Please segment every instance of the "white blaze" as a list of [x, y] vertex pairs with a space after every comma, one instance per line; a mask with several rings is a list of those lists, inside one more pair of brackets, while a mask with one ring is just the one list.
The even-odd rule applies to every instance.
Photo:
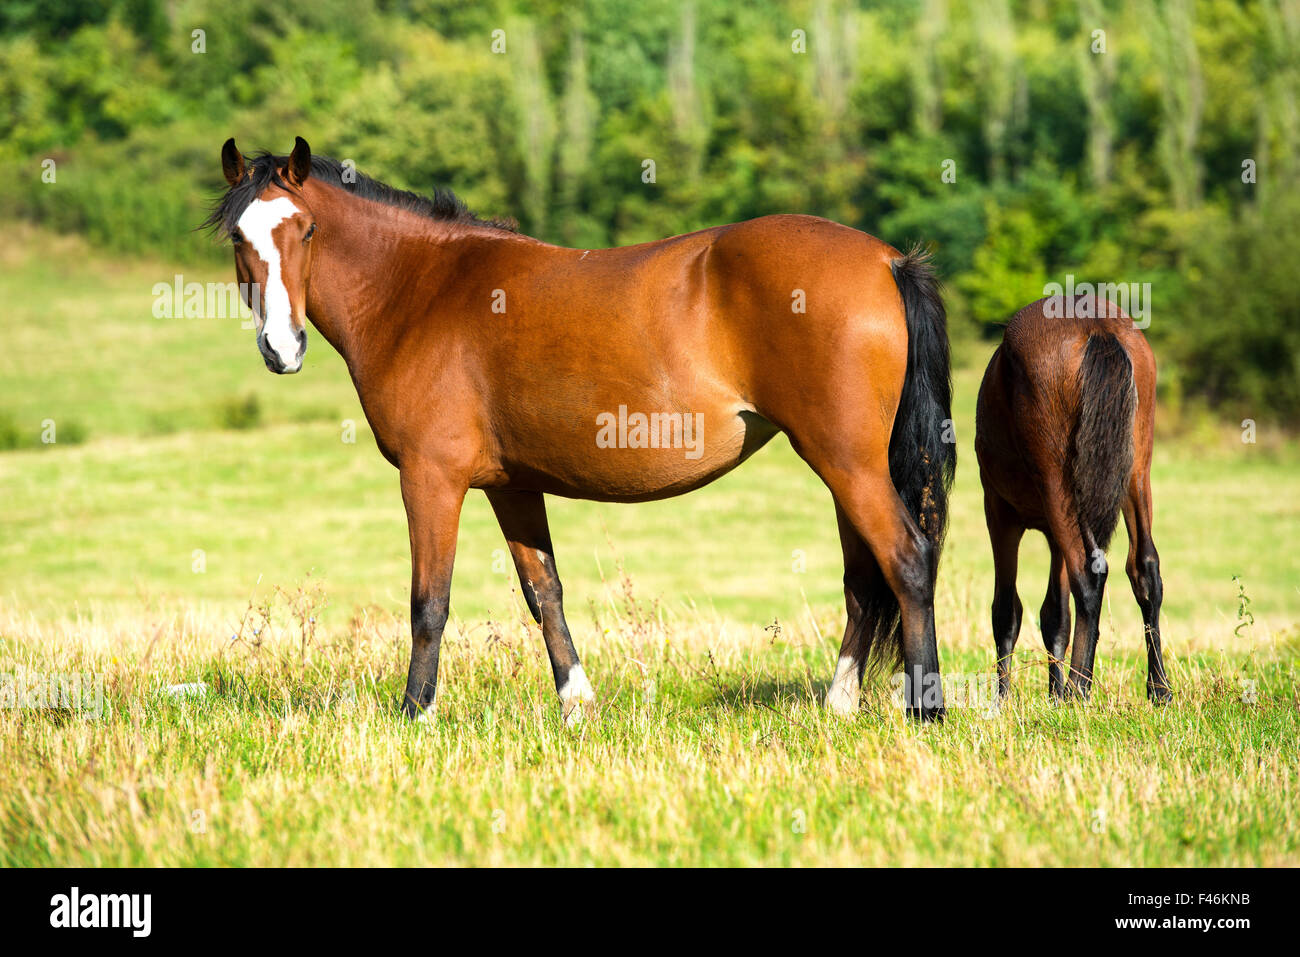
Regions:
[[299, 210], [288, 197], [280, 197], [269, 201], [253, 200], [238, 221], [238, 229], [267, 266], [266, 288], [262, 292], [261, 303], [263, 318], [262, 332], [269, 347], [280, 359], [287, 370], [297, 369], [299, 342], [293, 327], [288, 293], [282, 277], [279, 251], [274, 242], [272, 235], [274, 228]]

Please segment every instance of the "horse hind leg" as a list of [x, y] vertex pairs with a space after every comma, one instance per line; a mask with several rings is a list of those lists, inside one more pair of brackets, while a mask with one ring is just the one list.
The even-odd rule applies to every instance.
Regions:
[[1023, 608], [1016, 589], [1019, 546], [1025, 529], [1014, 509], [994, 492], [985, 491], [985, 514], [991, 542], [995, 567], [994, 597], [991, 612], [993, 633], [996, 647], [999, 697], [1006, 697], [1010, 690], [1010, 663], [1021, 625]]
[[[903, 664], [903, 701], [909, 715], [924, 721], [942, 719], [944, 713], [934, 616], [934, 589], [938, 555], [936, 546], [923, 533], [898, 496], [890, 477], [883, 455], [879, 466], [851, 472], [838, 470], [819, 471], [852, 528], [867, 545], [882, 575], [875, 582], [864, 581], [867, 608], [881, 609], [873, 622], [865, 612], [856, 654], [864, 660], [874, 652], [886, 656], [900, 651]], [[894, 603], [885, 601], [885, 591], [893, 594], [900, 620], [896, 629], [878, 619], [881, 612], [892, 619]], [[890, 646], [879, 648], [880, 641], [890, 642]]]
[[825, 706], [833, 712], [846, 715], [855, 713], [858, 709], [861, 686], [867, 664], [868, 634], [872, 587], [873, 582], [880, 580], [881, 572], [866, 542], [858, 533], [837, 501], [836, 510], [844, 562], [844, 588], [847, 622], [835, 671], [825, 699]]
[[1075, 695], [1085, 700], [1090, 696], [1104, 590], [1108, 572], [1105, 555], [1091, 534], [1086, 534], [1080, 529], [1077, 518], [1061, 505], [1063, 499], [1057, 495], [1049, 495], [1048, 500], [1057, 503], [1049, 512], [1050, 535], [1060, 551], [1070, 593], [1074, 600], [1076, 610], [1070, 659], [1070, 671], [1066, 684], [1066, 695]]
[[1130, 484], [1129, 494], [1123, 506], [1123, 513], [1129, 540], [1129, 548], [1126, 567], [1134, 595], [1143, 615], [1145, 640], [1148, 661], [1147, 694], [1150, 701], [1158, 705], [1168, 703], [1172, 698], [1163, 660], [1159, 621], [1163, 592], [1159, 558], [1151, 534], [1152, 514], [1149, 481], [1135, 472]]
[[1048, 690], [1051, 697], [1059, 699], [1064, 697], [1065, 689], [1063, 669], [1069, 644], [1071, 621], [1070, 599], [1071, 587], [1061, 548], [1048, 535], [1051, 554], [1048, 586], [1040, 612], [1039, 622], [1043, 640], [1049, 658], [1048, 667]]

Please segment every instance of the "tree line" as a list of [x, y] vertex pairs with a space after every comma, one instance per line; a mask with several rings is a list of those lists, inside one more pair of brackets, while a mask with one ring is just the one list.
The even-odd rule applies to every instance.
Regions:
[[1296, 157], [1300, 128], [1300, 0], [884, 0], [880, 2], [735, 0], [500, 0], [469, 6], [457, 0], [323, 0], [301, 5], [249, 0], [11, 0], [0, 11], [0, 211], [80, 233], [107, 249], [201, 261], [227, 255], [194, 228], [222, 183], [217, 155], [225, 136], [236, 135], [242, 147], [287, 150], [295, 135], [387, 183], [419, 191], [449, 185], [480, 215], [513, 216], [530, 235], [579, 248], [631, 243], [774, 212], [813, 212], [863, 229], [899, 246], [932, 242], [946, 281], [955, 334], [992, 333], [1015, 309], [1065, 281], [1149, 285], [1150, 335], [1162, 361], [1162, 398], [1300, 426], [1300, 302], [1290, 281], [1300, 236]]

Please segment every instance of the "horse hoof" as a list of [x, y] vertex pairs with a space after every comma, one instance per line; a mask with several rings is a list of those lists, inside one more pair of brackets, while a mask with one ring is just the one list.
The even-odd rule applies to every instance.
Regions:
[[563, 703], [563, 718], [566, 728], [575, 729], [582, 725], [584, 718], [584, 698], [573, 698]]
[[851, 717], [855, 715], [859, 708], [858, 694], [850, 694], [843, 690], [832, 687], [825, 697], [824, 705], [827, 710], [838, 717]]
[[559, 689], [562, 706], [562, 712], [566, 726], [571, 728], [579, 726], [582, 722], [584, 709], [594, 702], [595, 694], [580, 664], [576, 664], [570, 668], [564, 683]]
[[1148, 697], [1151, 704], [1158, 707], [1172, 703], [1173, 697], [1172, 692], [1165, 688], [1160, 689], [1148, 689]]

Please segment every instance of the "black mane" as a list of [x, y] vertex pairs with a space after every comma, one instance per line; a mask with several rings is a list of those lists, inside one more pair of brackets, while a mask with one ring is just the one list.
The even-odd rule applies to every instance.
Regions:
[[[310, 176], [354, 195], [418, 214], [434, 220], [485, 226], [508, 231], [518, 231], [514, 220], [492, 219], [485, 220], [477, 218], [450, 189], [435, 188], [431, 197], [396, 188], [373, 179], [330, 157], [312, 155]], [[287, 164], [288, 158], [263, 151], [246, 158], [245, 175], [224, 193], [199, 228], [213, 228], [228, 236], [234, 229], [240, 217], [254, 199], [272, 183], [292, 192], [297, 192], [278, 173]]]

